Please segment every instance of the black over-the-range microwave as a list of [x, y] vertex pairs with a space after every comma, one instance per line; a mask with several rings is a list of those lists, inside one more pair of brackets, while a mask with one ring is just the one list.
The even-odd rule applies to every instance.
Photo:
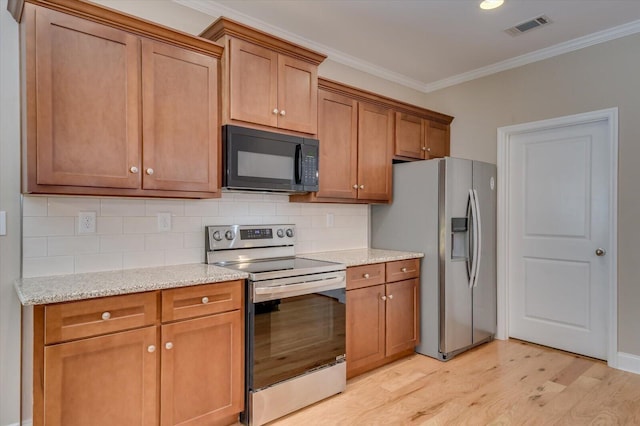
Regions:
[[226, 189], [289, 192], [309, 192], [318, 190], [318, 150], [319, 144], [318, 140], [231, 125], [223, 125], [222, 130], [224, 167], [223, 185]]

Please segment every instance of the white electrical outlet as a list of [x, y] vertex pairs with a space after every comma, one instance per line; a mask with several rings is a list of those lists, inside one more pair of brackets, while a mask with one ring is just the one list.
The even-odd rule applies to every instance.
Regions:
[[79, 212], [78, 217], [78, 234], [95, 233], [96, 231], [96, 212]]
[[165, 212], [160, 212], [162, 213], [157, 213], [157, 219], [158, 231], [161, 232], [167, 232], [171, 230], [171, 213]]
[[6, 230], [6, 211], [0, 211], [0, 236], [2, 236], [6, 235], [7, 231]]
[[326, 226], [329, 227], [333, 227], [334, 225], [334, 214], [332, 213], [327, 213], [326, 216]]

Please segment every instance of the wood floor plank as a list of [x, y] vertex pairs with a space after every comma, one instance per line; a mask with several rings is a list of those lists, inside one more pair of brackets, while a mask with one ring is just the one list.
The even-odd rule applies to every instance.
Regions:
[[442, 362], [420, 355], [415, 355], [350, 380], [345, 392], [273, 422], [269, 426], [333, 426], [420, 425], [429, 426], [452, 425], [529, 425], [640, 424], [640, 375], [612, 369], [602, 362], [532, 344], [513, 340], [492, 342], [462, 354], [447, 362]]

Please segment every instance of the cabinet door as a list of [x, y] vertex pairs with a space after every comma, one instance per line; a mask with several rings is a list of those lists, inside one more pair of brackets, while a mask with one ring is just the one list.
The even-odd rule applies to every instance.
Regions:
[[403, 113], [395, 112], [395, 148], [394, 155], [399, 156], [420, 159], [424, 159], [426, 150], [425, 141], [425, 125], [424, 120], [419, 117]]
[[319, 186], [318, 197], [330, 197], [352, 199], [357, 198], [357, 177], [357, 102], [353, 99], [323, 90], [318, 90], [318, 138], [320, 142], [319, 149]]
[[49, 426], [62, 425], [66, 426], [153, 425], [157, 424], [157, 353], [155, 349], [157, 327], [146, 328], [44, 347], [44, 407], [45, 424]]
[[354, 373], [370, 364], [380, 361], [385, 357], [385, 302], [383, 298], [385, 291], [385, 285], [378, 285], [347, 291], [347, 319], [346, 342], [347, 376], [352, 377]]
[[419, 299], [418, 295], [419, 279], [411, 279], [390, 284], [386, 284], [386, 356], [390, 356], [408, 349], [414, 348], [418, 342], [418, 327], [419, 323], [418, 314], [418, 307]]
[[29, 55], [27, 70], [28, 116], [28, 162], [36, 164], [37, 169], [29, 169], [29, 181], [37, 184], [124, 188], [138, 188], [141, 175], [130, 172], [130, 167], [140, 167], [139, 143], [140, 139], [139, 118], [139, 38], [116, 29], [42, 8], [35, 8], [35, 28], [30, 13], [27, 17], [27, 48], [35, 50], [35, 64]]
[[216, 192], [219, 188], [218, 173], [220, 139], [217, 102], [217, 62], [215, 58], [178, 47], [149, 40], [143, 40], [142, 55], [143, 115], [143, 189]]
[[230, 68], [229, 102], [231, 119], [270, 126], [277, 127], [278, 119], [277, 102], [278, 54], [268, 49], [237, 39], [231, 39], [229, 56]]
[[427, 122], [426, 133], [427, 159], [436, 158], [441, 158], [449, 155], [450, 140], [449, 131], [449, 126], [443, 124], [432, 122]]
[[161, 404], [161, 425], [213, 424], [216, 420], [238, 414], [243, 408], [244, 376], [243, 333], [242, 314], [240, 310], [183, 321], [162, 326]]
[[361, 102], [360, 101], [358, 116], [358, 198], [370, 200], [387, 201], [391, 199], [392, 185], [391, 187], [392, 167], [393, 132], [393, 112], [389, 109]]
[[278, 55], [278, 107], [279, 111], [278, 122], [278, 128], [313, 134], [317, 133], [317, 66], [300, 60], [283, 55]]

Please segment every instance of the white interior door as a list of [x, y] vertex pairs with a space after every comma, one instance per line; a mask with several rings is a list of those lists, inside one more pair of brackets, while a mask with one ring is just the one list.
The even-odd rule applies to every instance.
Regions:
[[508, 326], [509, 336], [601, 359], [607, 359], [609, 330], [610, 256], [612, 238], [609, 231], [611, 166], [610, 155], [611, 133], [607, 119], [513, 134], [509, 139], [507, 175], [504, 179], [509, 179], [507, 199], [508, 234], [507, 243]]

